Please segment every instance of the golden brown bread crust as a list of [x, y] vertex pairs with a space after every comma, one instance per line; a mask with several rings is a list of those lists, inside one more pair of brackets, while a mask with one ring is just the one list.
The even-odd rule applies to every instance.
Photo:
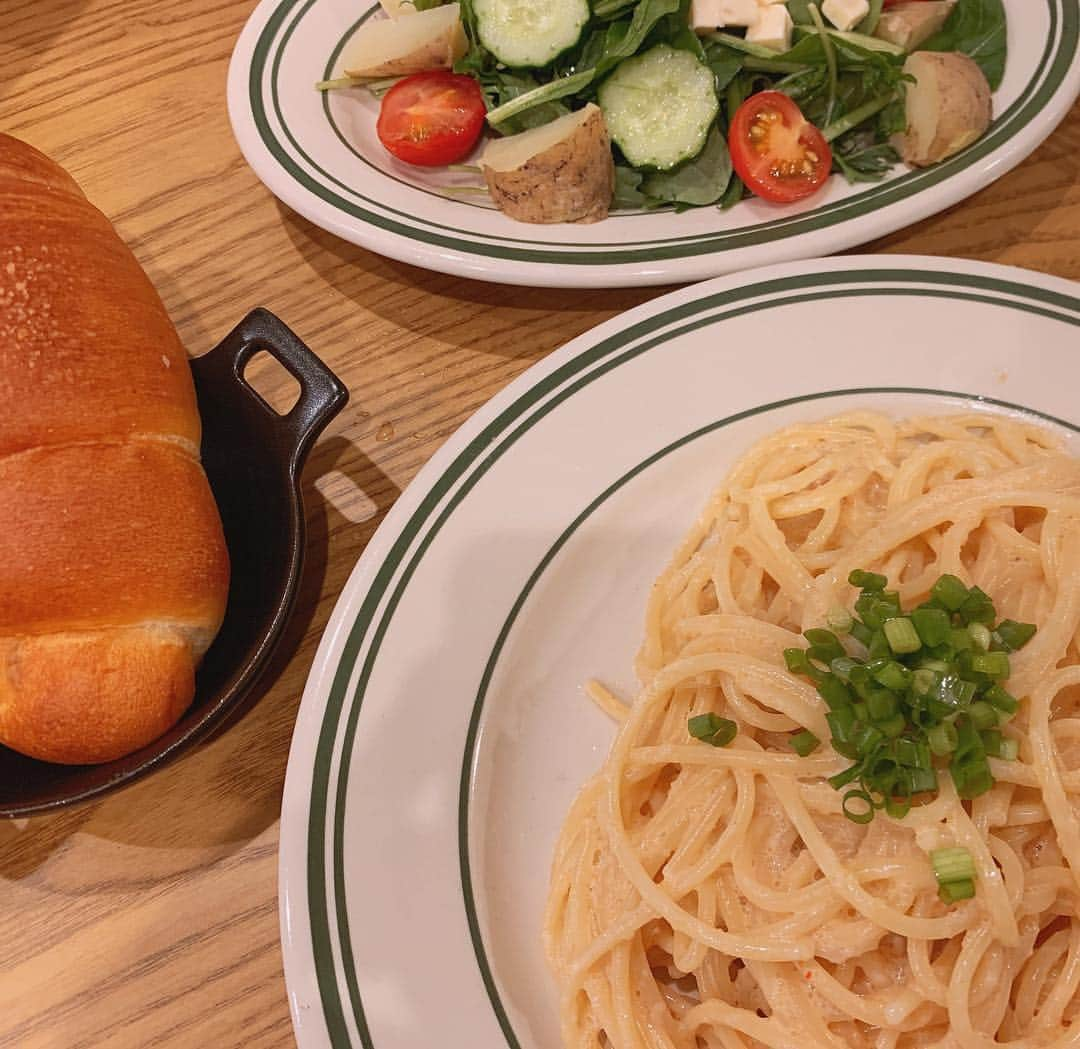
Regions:
[[154, 740], [174, 724], [190, 704], [194, 689], [194, 666], [188, 642], [178, 633], [150, 628], [132, 628], [89, 633], [70, 633], [0, 640], [0, 736], [7, 745], [33, 758], [67, 764], [82, 764], [114, 760]]
[[186, 354], [153, 286], [105, 217], [89, 203], [65, 173], [18, 141], [0, 134], [0, 405], [0, 456], [26, 448], [142, 433], [169, 434], [198, 452], [200, 425]]
[[[218, 624], [221, 613], [220, 597], [228, 583], [228, 562], [207, 480], [199, 464], [174, 446], [158, 440], [35, 449], [0, 460], [0, 636], [43, 634], [124, 626], [140, 622], [168, 621], [188, 633], [194, 624]], [[194, 639], [199, 656], [209, 643], [209, 636]]]
[[79, 763], [109, 760], [150, 742], [178, 719], [193, 699], [195, 666], [222, 622], [228, 587], [228, 559], [216, 506], [198, 459], [200, 424], [187, 357], [157, 293], [108, 220], [85, 199], [74, 180], [44, 155], [10, 136], [0, 135], [0, 476], [0, 742], [43, 760]]

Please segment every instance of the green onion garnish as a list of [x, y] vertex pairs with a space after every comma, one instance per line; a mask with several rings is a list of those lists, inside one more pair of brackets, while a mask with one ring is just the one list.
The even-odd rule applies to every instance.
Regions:
[[957, 733], [954, 724], [948, 721], [942, 721], [930, 728], [927, 732], [927, 739], [929, 747], [933, 754], [939, 757], [947, 756], [956, 750], [958, 742]]
[[808, 730], [804, 730], [795, 734], [790, 738], [789, 743], [799, 756], [806, 757], [812, 753], [820, 744], [818, 737]]
[[880, 574], [862, 570], [854, 570], [849, 575], [848, 580], [849, 584], [864, 591], [883, 591], [887, 585], [887, 577]]
[[969, 590], [957, 576], [946, 574], [941, 576], [931, 589], [931, 598], [941, 606], [948, 611], [954, 612], [960, 609], [969, 596]]
[[842, 803], [842, 809], [845, 816], [854, 823], [865, 824], [873, 821], [875, 809], [871, 796], [865, 791], [855, 789], [845, 794]]
[[[862, 589], [855, 602], [855, 615], [835, 609], [828, 616], [829, 627], [805, 630], [808, 648], [783, 651], [788, 670], [810, 679], [825, 702], [832, 749], [853, 763], [828, 781], [838, 791], [855, 784], [845, 795], [844, 813], [857, 822], [869, 822], [878, 808], [895, 818], [903, 818], [921, 796], [937, 793], [939, 773], [948, 770], [961, 799], [972, 799], [989, 790], [994, 782], [988, 759], [1016, 760], [1020, 743], [1002, 734], [1001, 727], [1016, 713], [1019, 703], [1001, 684], [1010, 674], [1009, 653], [1030, 641], [1036, 627], [1006, 619], [995, 628], [992, 598], [976, 586], [970, 588], [955, 576], [944, 575], [933, 585], [928, 600], [906, 612], [883, 574], [855, 570], [848, 581]], [[814, 734], [804, 730], [790, 737], [791, 748], [804, 757], [821, 745]], [[844, 647], [856, 643], [856, 656]]]
[[975, 885], [973, 879], [945, 883], [939, 887], [939, 896], [947, 905], [963, 900], [974, 898], [975, 894]]
[[973, 880], [977, 874], [974, 861], [968, 849], [961, 847], [948, 847], [930, 851], [930, 860], [936, 877], [939, 884], [964, 880]]
[[897, 654], [908, 654], [918, 651], [922, 646], [922, 642], [911, 620], [907, 618], [894, 618], [887, 620], [884, 624], [884, 633], [892, 651]]
[[996, 628], [997, 638], [1006, 651], [1010, 652], [1018, 650], [1028, 643], [1036, 632], [1036, 628], [1033, 624], [1021, 623], [1010, 620], [1003, 620]]
[[854, 622], [853, 616], [846, 610], [841, 607], [837, 607], [830, 610], [826, 619], [829, 629], [838, 635], [846, 635], [850, 632]]
[[720, 717], [712, 712], [689, 718], [687, 725], [689, 733], [693, 738], [717, 747], [724, 747], [731, 743], [737, 734], [737, 724], [732, 720]]

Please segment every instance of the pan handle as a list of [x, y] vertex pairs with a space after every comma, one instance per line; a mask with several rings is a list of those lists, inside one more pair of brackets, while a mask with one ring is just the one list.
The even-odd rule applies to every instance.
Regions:
[[[326, 426], [348, 401], [349, 395], [345, 384], [272, 312], [260, 307], [253, 310], [214, 348], [204, 355], [191, 361], [191, 367], [203, 381], [240, 385], [262, 410], [279, 446], [288, 449], [290, 470], [295, 476], [303, 463], [311, 446]], [[295, 405], [284, 415], [271, 408], [243, 376], [249, 360], [260, 351], [265, 351], [281, 364], [298, 382], [301, 393]]]

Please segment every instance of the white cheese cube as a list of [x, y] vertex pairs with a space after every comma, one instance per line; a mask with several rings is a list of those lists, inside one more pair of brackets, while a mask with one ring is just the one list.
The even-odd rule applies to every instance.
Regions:
[[840, 31], [850, 31], [868, 15], [870, 9], [868, 0], [824, 0], [821, 9], [824, 16]]
[[786, 6], [775, 4], [759, 8], [758, 17], [754, 24], [748, 28], [745, 39], [749, 42], [780, 51], [787, 51], [791, 46], [793, 23]]
[[757, 0], [692, 0], [690, 15], [690, 26], [698, 33], [706, 33], [728, 26], [750, 27], [758, 17], [758, 7]]

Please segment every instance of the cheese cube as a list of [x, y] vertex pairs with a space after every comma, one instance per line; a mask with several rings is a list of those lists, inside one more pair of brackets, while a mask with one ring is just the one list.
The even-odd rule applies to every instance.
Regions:
[[840, 31], [850, 31], [866, 17], [870, 9], [868, 0], [824, 0], [821, 10], [823, 15]]
[[787, 51], [791, 46], [793, 23], [786, 6], [775, 4], [759, 8], [758, 17], [754, 24], [748, 28], [745, 39], [750, 42], [779, 51]]
[[758, 17], [758, 7], [757, 0], [692, 0], [690, 15], [690, 26], [698, 33], [706, 33], [728, 26], [750, 27]]

